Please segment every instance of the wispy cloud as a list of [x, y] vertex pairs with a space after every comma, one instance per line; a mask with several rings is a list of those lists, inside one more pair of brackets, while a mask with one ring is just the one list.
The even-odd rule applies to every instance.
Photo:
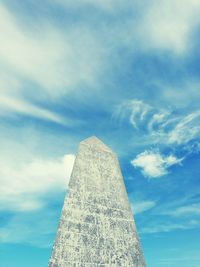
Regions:
[[0, 13], [2, 20], [0, 27], [1, 34], [0, 41], [1, 42], [0, 53], [1, 64], [5, 65], [8, 72], [12, 76], [17, 74], [22, 84], [21, 89], [23, 92], [23, 79], [29, 80], [37, 84], [38, 93], [42, 90], [52, 96], [59, 96], [64, 94], [75, 88], [82, 83], [93, 84], [99, 72], [102, 58], [102, 50], [91, 31], [85, 29], [75, 28], [73, 30], [63, 30], [59, 29], [54, 25], [44, 21], [37, 30], [29, 28], [28, 30], [21, 26], [16, 17], [2, 4], [0, 6]]
[[149, 134], [159, 143], [164, 143], [169, 146], [174, 145], [181, 145], [185, 147], [186, 144], [190, 142], [194, 142], [200, 138], [200, 128], [199, 124], [200, 120], [200, 111], [196, 109], [196, 111], [189, 113], [191, 114], [183, 115], [174, 115], [172, 112], [171, 114], [166, 112], [162, 115], [161, 116], [161, 121], [156, 121], [154, 117], [158, 115], [156, 114], [153, 116], [149, 123]]
[[180, 164], [183, 159], [179, 159], [177, 158], [173, 155], [165, 156], [159, 153], [159, 151], [146, 151], [136, 156], [136, 158], [131, 161], [131, 163], [135, 168], [139, 168], [141, 169], [144, 176], [151, 178], [157, 178], [159, 177], [167, 174], [170, 167], [176, 164]]
[[161, 130], [163, 124], [170, 119], [169, 118], [171, 113], [172, 112], [164, 109], [157, 109], [141, 100], [137, 99], [133, 99], [131, 100], [125, 101], [120, 104], [116, 109], [114, 113], [115, 117], [121, 120], [129, 118], [128, 119], [130, 123], [134, 128], [138, 130], [142, 130], [146, 132], [153, 133], [155, 129], [157, 130]]
[[168, 135], [168, 142], [171, 143], [184, 144], [190, 141], [200, 137], [200, 128], [199, 124], [200, 120], [200, 112], [199, 110], [197, 111], [192, 113], [180, 119], [180, 121], [175, 125], [174, 129], [171, 130]]
[[163, 212], [163, 214], [169, 215], [177, 217], [183, 216], [200, 215], [200, 204], [198, 204], [194, 203], [194, 204], [178, 207], [177, 207], [174, 209], [172, 209], [168, 211]]
[[[29, 23], [29, 28], [21, 24], [16, 13], [12, 12], [3, 4], [0, 5], [0, 13], [2, 20], [0, 27], [1, 35], [0, 39], [1, 45], [0, 49], [1, 69], [7, 72], [7, 77], [16, 78], [16, 84], [11, 83], [7, 78], [0, 90], [12, 95], [15, 90], [17, 100], [22, 101], [27, 92], [25, 81], [31, 82], [35, 85], [28, 88], [29, 92], [32, 97], [38, 99], [47, 97], [59, 98], [78, 89], [81, 95], [81, 89], [86, 87], [93, 88], [98, 87], [102, 73], [106, 74], [106, 69], [113, 64], [112, 60], [108, 60], [111, 51], [114, 52], [116, 47], [124, 46], [124, 41], [131, 50], [134, 48], [133, 43], [147, 42], [142, 36], [136, 34], [135, 29], [148, 28], [146, 36], [150, 33], [153, 39], [159, 39], [159, 34], [153, 33], [158, 30], [160, 24], [150, 23], [146, 23], [147, 18], [152, 22], [156, 13], [156, 18], [160, 20], [160, 14], [157, 10], [157, 4], [153, 1], [152, 5], [142, 5], [137, 1], [126, 1], [126, 6], [123, 1], [92, 1], [88, 0], [80, 1], [67, 1], [57, 0], [54, 4], [59, 4], [64, 5], [68, 8], [93, 6], [100, 9], [118, 12], [123, 10], [122, 14], [126, 14], [125, 10], [129, 9], [130, 14], [141, 14], [139, 23], [135, 17], [138, 26], [134, 27], [129, 16], [124, 22], [131, 30], [127, 30], [123, 27], [119, 28], [119, 21], [113, 22], [112, 17], [110, 19], [111, 23], [106, 25], [106, 31], [102, 24], [97, 26], [100, 27], [100, 34], [97, 34], [93, 27], [89, 27], [86, 22], [75, 24], [71, 27], [58, 27], [52, 20], [40, 20], [40, 25], [34, 24], [34, 28]], [[185, 19], [190, 22], [191, 12], [200, 6], [193, 0], [187, 9], [185, 0], [178, 13], [180, 22]], [[138, 112], [132, 113], [131, 122], [136, 128], [139, 114], [139, 110], [144, 109], [140, 114], [140, 119], [145, 121], [146, 113], [150, 107], [146, 103], [146, 107], [139, 102], [131, 103], [137, 107]], [[170, 21], [176, 27], [176, 19], [169, 16], [171, 8], [175, 5], [171, 2], [167, 5], [163, 3], [159, 3], [159, 7], [164, 15], [161, 19], [165, 18], [165, 26]], [[180, 49], [175, 40], [171, 43], [175, 42], [175, 49]], [[161, 120], [162, 115], [154, 119]], [[193, 24], [188, 23], [190, 25], [188, 33]], [[179, 0], [174, 4], [179, 5]], [[138, 42], [133, 42], [134, 37]], [[162, 43], [167, 44], [166, 39]], [[148, 38], [148, 46], [150, 39], [152, 38]]]
[[6, 116], [6, 117], [10, 115], [13, 116], [20, 114], [34, 117], [50, 121], [65, 125], [70, 125], [74, 123], [68, 119], [63, 118], [63, 117], [52, 112], [46, 109], [30, 103], [29, 102], [22, 99], [17, 99], [12, 97], [0, 95], [0, 115]]
[[[190, 47], [190, 37], [195, 30], [200, 21], [198, 14], [200, 9], [200, 5], [198, 0], [192, 0], [189, 2], [186, 0], [176, 0], [162, 1], [158, 2], [154, 0], [149, 3], [149, 1], [145, 1], [141, 4], [140, 1], [132, 1], [128, 0], [124, 1], [120, 0], [107, 0], [109, 1], [101, 0], [94, 1], [90, 0], [76, 1], [66, 0], [68, 1], [61, 0], [57, 0], [58, 3], [68, 8], [86, 8], [90, 7], [98, 9], [105, 12], [115, 13], [121, 10], [129, 10], [130, 17], [127, 17], [126, 26], [128, 30], [123, 29], [125, 36], [126, 43], [130, 47], [134, 47], [134, 43], [139, 44], [141, 50], [154, 50], [169, 51], [174, 53], [177, 55], [184, 55]], [[139, 15], [138, 17], [133, 15]]]
[[121, 120], [126, 118], [127, 116], [129, 117], [129, 121], [134, 128], [137, 129], [138, 129], [140, 125], [146, 121], [148, 115], [149, 118], [149, 114], [152, 110], [152, 107], [141, 100], [135, 99], [132, 100], [123, 102], [122, 104], [118, 106], [114, 113], [114, 117], [115, 117]]
[[45, 20], [45, 18], [40, 20], [40, 25], [30, 23], [28, 28], [19, 21], [18, 14], [10, 11], [6, 6], [0, 3], [0, 14], [2, 21], [0, 28], [1, 35], [0, 38], [0, 62], [1, 60], [0, 68], [1, 72], [0, 77], [0, 90], [1, 94], [0, 101], [0, 115], [5, 116], [25, 115], [59, 123], [65, 125], [72, 125], [76, 124], [75, 119], [72, 120], [66, 116], [64, 118], [60, 115], [36, 103], [54, 103], [60, 101], [62, 97], [72, 91], [79, 90], [83, 87], [95, 88], [99, 76], [102, 72], [103, 67], [102, 64], [106, 58], [106, 50], [99, 42], [96, 33], [83, 26], [79, 27], [74, 25], [73, 29], [65, 28], [59, 28], [52, 22]]
[[158, 224], [150, 225], [141, 229], [141, 233], [154, 233], [165, 232], [169, 232], [179, 230], [193, 229], [194, 228], [199, 227], [199, 222], [195, 220], [189, 220], [188, 222], [182, 223], [164, 222]]
[[133, 213], [134, 214], [138, 214], [144, 212], [153, 208], [154, 206], [155, 208], [156, 203], [155, 201], [147, 200], [145, 201], [141, 201], [137, 202], [136, 200], [136, 202], [134, 201], [132, 205], [131, 205]]
[[174, 145], [182, 145], [184, 146], [191, 141], [195, 141], [200, 138], [200, 128], [199, 124], [200, 120], [200, 111], [196, 110], [188, 114], [178, 114], [174, 110], [160, 109], [156, 108], [140, 100], [134, 99], [129, 101], [124, 102], [120, 105], [115, 112], [115, 116], [121, 119], [128, 119], [130, 123], [135, 129], [139, 131], [144, 135], [149, 136], [149, 142], [160, 144], [164, 144], [169, 146]]
[[[200, 226], [199, 222], [200, 210], [200, 206], [195, 195], [199, 193], [197, 189], [196, 193], [194, 192], [186, 194], [178, 198], [174, 196], [166, 202], [162, 200], [162, 196], [156, 203], [151, 213], [152, 216], [150, 220], [143, 220], [143, 223], [141, 231], [144, 233], [151, 233], [168, 232], [180, 230], [194, 229], [198, 229]], [[193, 200], [196, 199], [196, 202]]]

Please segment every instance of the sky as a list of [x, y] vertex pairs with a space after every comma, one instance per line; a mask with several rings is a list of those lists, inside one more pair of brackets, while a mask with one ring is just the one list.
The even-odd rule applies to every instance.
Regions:
[[200, 50], [200, 0], [194, 0], [94, 0], [25, 0], [0, 1], [0, 189], [0, 267], [43, 267], [47, 266], [60, 214], [79, 142], [87, 137], [95, 135], [117, 153], [141, 242], [146, 262], [148, 267], [200, 267], [200, 179]]

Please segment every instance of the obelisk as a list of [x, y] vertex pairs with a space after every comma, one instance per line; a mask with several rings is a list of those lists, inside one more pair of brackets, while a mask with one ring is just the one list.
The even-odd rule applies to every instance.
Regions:
[[145, 267], [145, 264], [136, 229], [119, 165], [116, 155], [108, 147], [95, 137], [90, 137], [80, 143], [78, 152], [75, 161], [69, 184], [68, 193], [65, 199], [49, 264], [49, 267], [141, 267]]

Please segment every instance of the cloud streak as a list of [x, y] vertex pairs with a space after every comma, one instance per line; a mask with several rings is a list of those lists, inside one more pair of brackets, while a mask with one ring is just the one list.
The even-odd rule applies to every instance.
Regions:
[[168, 232], [179, 230], [183, 230], [192, 229], [196, 228], [198, 226], [199, 228], [199, 222], [195, 220], [189, 220], [188, 222], [184, 223], [171, 223], [167, 222], [163, 223], [163, 222], [157, 225], [154, 222], [154, 225], [151, 225], [142, 229], [141, 228], [141, 233], [151, 234], [155, 233]]
[[190, 141], [200, 137], [200, 128], [199, 124], [200, 120], [200, 112], [199, 110], [197, 111], [192, 113], [182, 118], [170, 132], [169, 131], [168, 138], [168, 142], [174, 144], [172, 143], [180, 144], [184, 144], [189, 142]]
[[170, 215], [176, 217], [187, 216], [196, 215], [200, 215], [200, 204], [198, 204], [194, 203], [194, 204], [183, 206], [177, 207], [174, 209], [170, 211], [163, 212], [163, 214]]
[[22, 99], [18, 99], [11, 97], [1, 95], [0, 98], [0, 115], [7, 117], [10, 113], [10, 116], [15, 116], [20, 114], [22, 115], [29, 116], [49, 121], [57, 123], [64, 125], [69, 125], [73, 124], [73, 122], [58, 115], [46, 109], [30, 103], [29, 102]]
[[138, 201], [140, 202], [134, 201], [133, 205], [131, 205], [132, 209], [134, 215], [142, 213], [151, 209], [156, 206], [156, 202], [155, 201], [147, 200], [145, 201]]

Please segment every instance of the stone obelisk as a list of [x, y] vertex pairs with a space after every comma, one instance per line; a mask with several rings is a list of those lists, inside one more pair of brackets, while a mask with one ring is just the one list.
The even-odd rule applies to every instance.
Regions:
[[49, 267], [141, 267], [145, 267], [143, 255], [141, 250], [135, 225], [119, 165], [116, 155], [96, 137], [90, 137], [80, 143], [79, 149], [76, 157], [69, 184], [69, 192], [65, 199], [49, 264]]

